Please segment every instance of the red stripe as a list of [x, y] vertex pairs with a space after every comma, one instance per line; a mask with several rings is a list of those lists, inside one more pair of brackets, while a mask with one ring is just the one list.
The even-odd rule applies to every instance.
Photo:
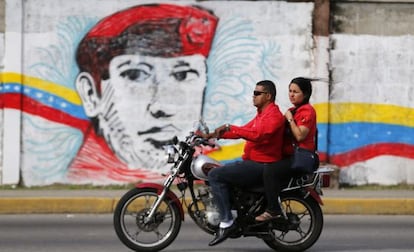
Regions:
[[318, 152], [319, 156], [320, 162], [326, 162], [328, 158], [327, 155], [327, 153], [325, 152]]
[[31, 98], [20, 94], [14, 93], [8, 93], [0, 96], [0, 100], [3, 100], [4, 104], [4, 108], [8, 108], [22, 110], [23, 112], [42, 117], [49, 120], [67, 125], [74, 128], [77, 128], [84, 132], [87, 130], [91, 123], [87, 120], [80, 119], [72, 116], [66, 113], [51, 107], [45, 105]]
[[368, 160], [378, 156], [387, 155], [403, 157], [408, 158], [414, 158], [414, 146], [406, 144], [398, 143], [380, 143], [374, 144], [369, 145], [341, 154], [334, 155], [330, 156], [330, 162], [340, 167], [344, 166], [348, 166], [354, 163]]

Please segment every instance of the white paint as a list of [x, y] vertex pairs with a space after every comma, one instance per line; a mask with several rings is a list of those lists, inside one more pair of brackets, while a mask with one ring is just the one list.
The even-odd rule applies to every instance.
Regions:
[[331, 53], [331, 63], [333, 67], [333, 79], [334, 81], [331, 96], [331, 102], [357, 102], [377, 104], [392, 104], [407, 107], [414, 107], [412, 99], [414, 92], [412, 81], [414, 77], [414, 50], [414, 35], [398, 36], [393, 36], [349, 35], [334, 34], [331, 37], [334, 42], [335, 46]]
[[21, 110], [8, 109], [3, 111], [4, 118], [3, 153], [3, 161], [2, 180], [2, 184], [16, 184], [19, 182], [20, 166], [20, 140]]
[[414, 172], [412, 168], [414, 165], [414, 160], [410, 159], [392, 156], [387, 156], [383, 155], [363, 162], [359, 162], [348, 167], [342, 167], [340, 173], [340, 183], [343, 183], [355, 185], [374, 184], [389, 185], [394, 185], [402, 183], [407, 184], [414, 184]]
[[[0, 108], [0, 161], [1, 159], [0, 166], [0, 184], [1, 184], [3, 173], [3, 161], [2, 163], [3, 157], [3, 143], [4, 143], [3, 139], [4, 123], [3, 110], [4, 109]], [[0, 71], [3, 71], [4, 65], [3, 67], [4, 51], [4, 35], [2, 32], [0, 35]], [[3, 86], [0, 86], [0, 94], [2, 91]]]
[[[319, 81], [313, 81], [313, 90], [311, 99], [311, 103], [324, 103], [329, 101], [329, 45], [329, 37], [325, 36], [314, 36], [314, 47], [312, 53], [311, 77], [322, 79]], [[328, 113], [328, 111], [325, 112]]]
[[[2, 172], [2, 179], [1, 184], [17, 184], [19, 181], [20, 168], [21, 134], [21, 110], [14, 110], [8, 109], [3, 111], [3, 126], [2, 163], [3, 167]], [[5, 51], [4, 63], [4, 67], [3, 71], [7, 72], [10, 71], [19, 73], [22, 72], [22, 32], [23, 24], [22, 1], [16, 0], [14, 1], [6, 1], [5, 11], [6, 15]]]

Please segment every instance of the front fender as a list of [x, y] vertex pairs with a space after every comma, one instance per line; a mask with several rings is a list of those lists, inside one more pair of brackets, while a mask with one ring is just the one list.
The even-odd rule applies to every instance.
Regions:
[[[175, 193], [169, 190], [168, 190], [166, 194], [167, 199], [168, 198], [176, 205], [180, 212], [182, 222], [184, 219], [184, 211], [181, 203]], [[140, 183], [135, 185], [136, 188], [143, 189], [143, 188], [152, 189], [156, 191], [159, 196], [164, 188], [162, 185], [155, 183]]]

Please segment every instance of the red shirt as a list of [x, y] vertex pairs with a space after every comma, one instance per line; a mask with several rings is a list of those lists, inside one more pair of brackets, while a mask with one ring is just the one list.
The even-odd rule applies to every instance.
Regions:
[[242, 158], [244, 160], [250, 160], [258, 162], [275, 162], [282, 159], [282, 152], [284, 125], [284, 117], [276, 104], [272, 103], [263, 109], [263, 111], [257, 113], [255, 117], [244, 126], [237, 126], [231, 125], [230, 130], [224, 133], [221, 137], [227, 139], [235, 139], [242, 138], [246, 140], [244, 151]]
[[[297, 109], [293, 117], [294, 120], [297, 126], [304, 126], [309, 129], [309, 132], [305, 138], [305, 139], [300, 142], [293, 140], [293, 136], [289, 135], [285, 136], [283, 153], [286, 155], [290, 155], [293, 154], [293, 149], [292, 144], [294, 143], [300, 147], [310, 150], [315, 150], [316, 146], [315, 147], [316, 124], [317, 126], [316, 112], [312, 105], [308, 104], [304, 104]], [[288, 110], [292, 110], [295, 108], [293, 107]]]

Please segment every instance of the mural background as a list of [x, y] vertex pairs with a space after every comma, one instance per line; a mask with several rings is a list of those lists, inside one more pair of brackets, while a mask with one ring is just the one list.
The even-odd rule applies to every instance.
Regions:
[[[211, 49], [206, 61], [207, 65], [206, 97], [203, 101], [203, 116], [212, 129], [224, 123], [243, 124], [255, 114], [250, 95], [257, 80], [270, 79], [277, 83], [277, 101], [283, 112], [290, 106], [287, 96], [287, 88], [290, 80], [296, 76], [319, 77], [321, 81], [314, 82], [314, 93], [311, 100], [318, 112], [319, 150], [323, 160], [340, 168], [340, 179], [341, 183], [356, 184], [377, 183], [381, 184], [414, 183], [414, 154], [413, 125], [414, 113], [412, 75], [414, 62], [413, 58], [413, 34], [356, 34], [348, 30], [328, 36], [312, 34], [314, 2], [254, 1], [161, 1], [179, 5], [197, 4], [211, 10], [219, 19]], [[5, 31], [0, 37], [0, 56], [2, 60], [0, 113], [1, 117], [1, 184], [14, 184], [21, 183], [26, 186], [45, 185], [56, 183], [82, 184], [87, 183], [98, 184], [127, 183], [142, 180], [160, 180], [160, 174], [168, 168], [141, 167], [134, 169], [120, 165], [119, 160], [112, 156], [104, 141], [97, 139], [93, 146], [98, 150], [87, 154], [88, 162], [96, 167], [93, 171], [70, 170], [79, 159], [79, 152], [85, 142], [85, 133], [91, 125], [90, 119], [86, 116], [82, 102], [75, 88], [75, 80], [79, 71], [75, 61], [75, 53], [81, 39], [101, 19], [121, 10], [140, 4], [162, 2], [158, 1], [120, 1], [112, 0], [70, 1], [56, 0], [6, 1], [5, 6], [6, 18]], [[210, 154], [214, 157], [224, 162], [240, 158], [243, 141], [221, 141], [221, 150]], [[189, 131], [196, 118], [187, 118]], [[334, 17], [343, 20], [346, 15], [342, 14]]]

